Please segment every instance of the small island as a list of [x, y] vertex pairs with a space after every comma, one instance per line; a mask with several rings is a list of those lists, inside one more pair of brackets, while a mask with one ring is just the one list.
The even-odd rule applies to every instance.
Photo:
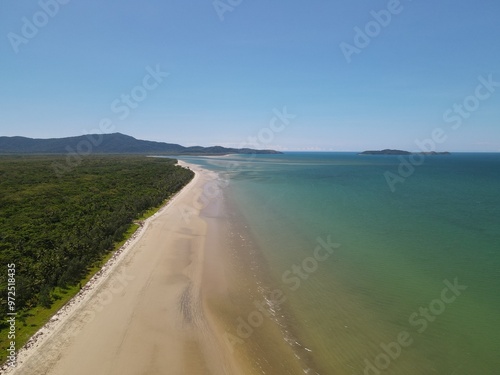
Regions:
[[434, 151], [426, 152], [416, 152], [418, 153], [401, 150], [393, 149], [383, 149], [385, 150], [364, 151], [358, 154], [359, 155], [412, 155], [416, 154], [425, 155], [450, 155], [450, 152], [438, 152]]
[[412, 153], [410, 152], [401, 150], [393, 149], [383, 149], [385, 150], [368, 151], [364, 151], [358, 154], [361, 155], [409, 155]]
[[421, 152], [418, 154], [427, 155], [450, 155], [450, 152], [440, 152], [432, 151], [430, 152]]

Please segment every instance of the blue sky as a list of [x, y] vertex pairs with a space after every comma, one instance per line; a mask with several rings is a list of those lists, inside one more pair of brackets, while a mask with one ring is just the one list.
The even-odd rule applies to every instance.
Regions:
[[[112, 121], [108, 129], [143, 139], [198, 145], [239, 146], [257, 138], [255, 147], [288, 150], [319, 150], [350, 151], [385, 148], [418, 149], [415, 142], [430, 139], [437, 128], [446, 135], [436, 143], [436, 150], [465, 151], [500, 151], [500, 3], [496, 0], [431, 1], [417, 0], [364, 1], [358, 0], [265, 1], [261, 0], [193, 0], [189, 1], [73, 0], [3, 0], [0, 7], [0, 134], [45, 138], [79, 135], [98, 129], [103, 118]], [[147, 79], [147, 90], [142, 83], [149, 73], [148, 68], [170, 74], [157, 82]], [[286, 123], [272, 121], [284, 107], [291, 117]], [[137, 100], [123, 101], [123, 96], [133, 92]]]

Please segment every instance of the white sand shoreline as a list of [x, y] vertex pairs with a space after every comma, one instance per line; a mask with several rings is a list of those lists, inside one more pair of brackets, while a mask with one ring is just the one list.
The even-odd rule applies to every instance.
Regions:
[[[0, 370], [0, 374], [23, 374], [37, 373], [37, 371], [31, 372], [34, 368], [30, 368], [26, 371], [26, 363], [38, 359], [44, 359], [45, 353], [38, 353], [43, 345], [47, 343], [50, 339], [62, 334], [60, 329], [78, 312], [84, 309], [89, 303], [90, 299], [103, 289], [103, 284], [107, 281], [123, 262], [125, 258], [147, 231], [152, 223], [167, 211], [171, 211], [175, 209], [176, 203], [191, 192], [198, 183], [200, 178], [200, 170], [196, 167], [183, 162], [179, 161], [179, 165], [190, 168], [196, 174], [192, 181], [173, 197], [159, 211], [149, 218], [145, 220], [143, 224], [122, 247], [115, 252], [112, 257], [89, 281], [76, 296], [75, 296], [66, 304], [38, 331], [32, 337], [17, 354], [17, 367], [9, 367], [5, 364]], [[65, 337], [60, 343], [66, 344], [67, 341]], [[122, 281], [128, 277], [122, 273]], [[60, 347], [65, 345], [55, 345]]]

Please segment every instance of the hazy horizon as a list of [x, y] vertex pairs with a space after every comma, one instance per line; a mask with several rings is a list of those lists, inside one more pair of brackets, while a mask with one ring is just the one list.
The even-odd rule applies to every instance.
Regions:
[[[419, 152], [425, 152], [425, 150], [416, 148], [410, 149], [403, 149], [396, 146], [382, 149], [375, 149], [371, 148], [352, 150], [345, 150], [325, 149], [321, 150], [315, 149], [294, 149], [280, 148], [274, 150], [289, 153], [355, 153], [365, 151], [372, 151], [388, 149], [406, 151], [418, 153]], [[52, 137], [40, 138], [28, 137], [20, 135], [14, 136], [5, 136], [8, 137], [20, 137], [34, 139], [59, 139], [83, 136], [109, 135], [113, 133], [87, 133], [89, 134], [84, 134], [67, 137]], [[437, 152], [439, 152], [468, 153], [499, 153], [500, 151], [475, 151], [453, 150], [442, 150]], [[207, 145], [193, 144], [185, 145], [184, 143], [179, 145], [187, 147], [196, 146], [209, 147], [220, 146], [230, 148], [240, 148], [241, 145], [231, 146], [223, 146], [219, 144], [205, 144]], [[146, 141], [170, 143], [171, 144], [175, 144], [174, 142], [160, 141], [153, 139], [142, 139], [134, 137], [138, 140]], [[258, 150], [265, 150], [265, 148], [255, 148]], [[129, 136], [127, 133], [123, 135]], [[0, 135], [1, 138], [4, 135]]]

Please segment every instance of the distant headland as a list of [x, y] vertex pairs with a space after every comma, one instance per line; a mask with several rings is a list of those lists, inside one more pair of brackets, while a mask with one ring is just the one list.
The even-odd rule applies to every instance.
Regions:
[[178, 144], [174, 144], [141, 140], [136, 139], [130, 136], [119, 133], [111, 134], [92, 134], [67, 138], [37, 139], [22, 137], [8, 137], [0, 136], [0, 154], [63, 154], [69, 152], [107, 154], [146, 154], [169, 155], [217, 155], [240, 154], [281, 154], [281, 152], [270, 150], [257, 150], [249, 148], [227, 148], [219, 146], [207, 147], [196, 146], [192, 147], [185, 147]]
[[393, 149], [383, 149], [385, 150], [364, 151], [358, 154], [359, 155], [411, 155], [415, 154], [426, 155], [448, 155], [451, 153], [449, 152], [438, 152], [434, 151], [426, 152], [416, 152], [418, 153], [401, 150]]

